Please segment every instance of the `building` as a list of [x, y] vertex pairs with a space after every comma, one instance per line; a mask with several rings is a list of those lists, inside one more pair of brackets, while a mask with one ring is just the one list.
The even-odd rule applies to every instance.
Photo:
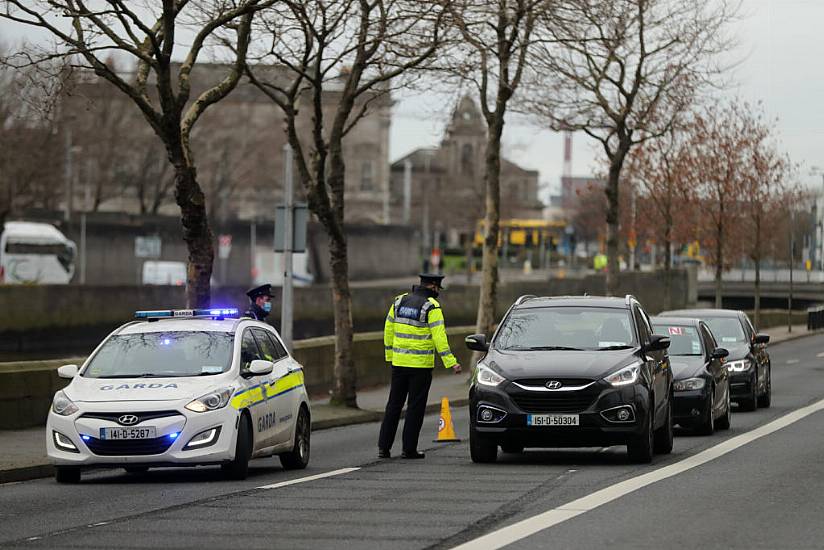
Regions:
[[[439, 147], [417, 149], [391, 164], [390, 202], [392, 219], [402, 223], [408, 223], [420, 231], [424, 243], [450, 247], [460, 246], [469, 236], [473, 235], [484, 215], [484, 157], [486, 142], [486, 124], [476, 103], [467, 95], [458, 101]], [[543, 206], [538, 197], [538, 171], [525, 169], [502, 157], [501, 162], [501, 218], [541, 219]]]
[[[73, 177], [72, 209], [122, 212], [132, 214], [180, 214], [174, 199], [173, 172], [160, 141], [131, 100], [109, 83], [92, 76], [81, 76], [73, 94], [65, 99], [65, 111], [72, 114], [67, 120], [73, 140]], [[206, 110], [194, 128], [192, 142], [199, 182], [206, 196], [207, 209], [214, 224], [234, 219], [273, 219], [275, 205], [281, 203], [284, 184], [284, 117], [278, 106], [245, 79], [224, 99]], [[343, 146], [346, 165], [346, 222], [384, 223], [388, 221], [386, 207], [389, 191], [389, 138], [391, 98], [388, 92], [372, 99], [365, 115], [344, 138]], [[192, 98], [221, 80], [229, 70], [224, 64], [196, 64], [191, 76]], [[341, 95], [332, 79], [323, 97], [326, 120], [330, 122]], [[308, 98], [298, 120], [299, 133], [310, 143], [312, 117]], [[301, 200], [304, 194], [295, 169], [296, 199]]]

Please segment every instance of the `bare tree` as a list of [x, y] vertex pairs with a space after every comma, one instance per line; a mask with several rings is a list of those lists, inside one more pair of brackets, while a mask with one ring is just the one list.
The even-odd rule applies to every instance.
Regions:
[[607, 290], [611, 295], [617, 293], [618, 271], [621, 173], [626, 157], [633, 147], [647, 140], [667, 134], [684, 110], [693, 100], [696, 89], [721, 71], [713, 62], [716, 55], [730, 46], [724, 28], [737, 9], [728, 0], [569, 0], [557, 3], [540, 27], [540, 31], [546, 38], [535, 58], [545, 85], [536, 88], [528, 108], [547, 119], [554, 129], [582, 131], [600, 143], [610, 164], [605, 191], [607, 198], [607, 251], [608, 255]]
[[[318, 0], [283, 0], [264, 17], [261, 40], [269, 45], [259, 58], [268, 64], [246, 68], [251, 81], [283, 111], [287, 139], [293, 151], [299, 178], [311, 209], [329, 236], [335, 328], [335, 361], [332, 403], [356, 408], [356, 373], [352, 357], [353, 330], [348, 270], [348, 255], [344, 224], [346, 188], [343, 140], [374, 103], [386, 99], [390, 81], [426, 64], [435, 52], [440, 41], [443, 10], [439, 2], [416, 0], [341, 0], [337, 2]], [[303, 133], [301, 113], [304, 109], [311, 121], [308, 132]], [[331, 96], [335, 101], [323, 101]]]
[[[163, 143], [175, 174], [175, 198], [181, 212], [183, 235], [189, 254], [187, 301], [190, 306], [208, 306], [210, 299], [210, 279], [214, 254], [213, 239], [206, 212], [205, 197], [197, 179], [196, 163], [190, 146], [190, 135], [199, 118], [210, 107], [228, 95], [236, 87], [244, 69], [253, 16], [258, 10], [274, 4], [276, 0], [204, 0], [200, 1], [172, 0], [140, 6], [121, 0], [89, 4], [84, 0], [4, 0], [0, 17], [15, 23], [46, 30], [60, 46], [36, 56], [17, 56], [5, 61], [19, 66], [38, 64], [44, 61], [61, 57], [109, 82], [135, 103], [154, 132]], [[220, 81], [192, 98], [192, 72], [203, 51], [218, 34], [225, 43], [231, 40], [233, 60]], [[105, 61], [115, 52], [137, 66], [134, 78], [126, 78]], [[188, 48], [181, 53], [179, 33], [185, 28], [193, 34]], [[173, 57], [182, 54], [183, 61], [177, 68], [173, 63]]]
[[484, 161], [484, 238], [482, 264], [482, 277], [476, 325], [476, 332], [491, 334], [495, 321], [495, 308], [498, 279], [498, 248], [501, 208], [500, 204], [501, 144], [507, 109], [527, 70], [533, 43], [533, 34], [537, 20], [549, 3], [545, 0], [498, 0], [494, 2], [474, 2], [470, 0], [456, 0], [450, 4], [451, 19], [460, 37], [452, 52], [452, 57], [447, 59], [449, 71], [473, 85], [478, 94], [482, 113], [487, 126], [487, 137]]

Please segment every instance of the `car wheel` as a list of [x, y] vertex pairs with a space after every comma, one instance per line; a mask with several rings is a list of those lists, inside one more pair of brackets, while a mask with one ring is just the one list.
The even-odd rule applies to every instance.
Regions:
[[475, 430], [470, 428], [470, 453], [472, 461], [476, 463], [494, 463], [497, 459], [497, 445], [477, 434]]
[[652, 418], [654, 411], [652, 404], [648, 412], [645, 416], [645, 421], [642, 433], [634, 437], [627, 445], [628, 458], [633, 462], [640, 463], [651, 463], [653, 456], [653, 439]]
[[134, 474], [140, 474], [145, 473], [149, 470], [149, 466], [129, 466], [124, 468], [127, 473]]
[[765, 385], [765, 393], [758, 398], [758, 407], [765, 408], [769, 408], [771, 404], [771, 369], [772, 368], [768, 367], [767, 372], [767, 379]]
[[669, 397], [667, 408], [667, 418], [664, 426], [655, 431], [654, 438], [654, 452], [660, 454], [668, 454], [672, 452], [674, 439], [673, 426], [672, 396]]
[[221, 468], [226, 478], [233, 480], [244, 480], [248, 475], [248, 466], [252, 451], [253, 443], [250, 421], [248, 416], [244, 414], [241, 418], [240, 425], [239, 425], [234, 459], [230, 462], [222, 465]]
[[728, 389], [727, 393], [725, 409], [723, 416], [719, 418], [716, 422], [716, 429], [721, 430], [728, 430], [731, 425], [731, 407], [730, 394]]
[[748, 398], [740, 400], [739, 403], [743, 410], [751, 412], [757, 410], [758, 406], [758, 399], [757, 392], [758, 394], [757, 383], [757, 376], [754, 376], [751, 382], [751, 390], [750, 395]]
[[73, 466], [55, 466], [55, 480], [59, 483], [68, 483], [75, 484], [80, 482], [81, 478], [81, 471], [79, 467]]
[[308, 465], [310, 456], [310, 440], [311, 426], [308, 413], [305, 408], [301, 407], [296, 423], [294, 443], [291, 451], [280, 455], [280, 460], [283, 468], [288, 470], [303, 469]]
[[715, 400], [715, 388], [712, 387], [709, 399], [707, 403], [704, 420], [698, 425], [697, 432], [702, 435], [712, 435], [715, 431], [715, 423], [713, 407]]
[[517, 454], [521, 454], [524, 450], [524, 446], [517, 444], [508, 444], [506, 445], [502, 445], [501, 448], [504, 453]]

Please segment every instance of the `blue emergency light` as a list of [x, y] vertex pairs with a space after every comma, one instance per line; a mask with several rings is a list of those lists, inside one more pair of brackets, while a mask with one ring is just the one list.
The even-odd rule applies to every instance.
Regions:
[[175, 318], [211, 318], [215, 319], [236, 318], [240, 317], [238, 308], [202, 308], [204, 309], [156, 310], [144, 310], [135, 312], [135, 318], [151, 320]]

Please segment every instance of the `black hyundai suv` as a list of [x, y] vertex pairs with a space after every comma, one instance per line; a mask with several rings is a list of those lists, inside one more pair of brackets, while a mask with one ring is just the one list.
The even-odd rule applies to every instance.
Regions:
[[470, 451], [473, 462], [495, 462], [499, 445], [507, 453], [520, 453], [526, 447], [591, 447], [627, 445], [630, 460], [650, 463], [654, 452], [670, 453], [673, 443], [672, 376], [667, 350], [670, 340], [665, 336], [653, 334], [649, 318], [636, 299], [629, 295], [624, 298], [588, 297], [546, 297], [522, 296], [509, 309], [489, 343], [483, 334], [467, 336], [466, 343], [470, 349], [486, 353], [476, 367], [470, 390]]

